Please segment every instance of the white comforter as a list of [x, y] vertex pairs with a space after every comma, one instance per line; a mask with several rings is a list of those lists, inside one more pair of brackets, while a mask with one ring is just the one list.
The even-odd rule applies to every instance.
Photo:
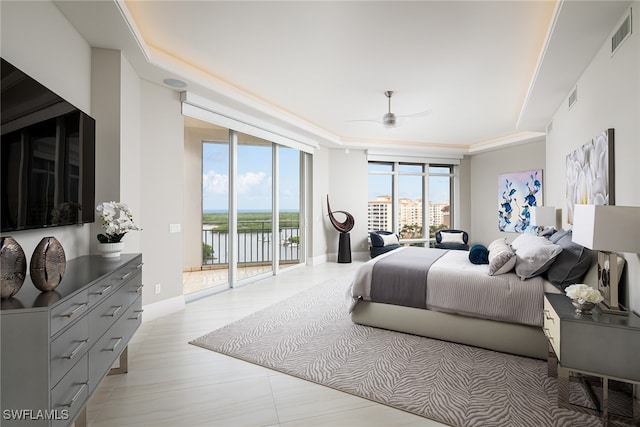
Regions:
[[[543, 278], [539, 276], [522, 281], [514, 272], [495, 276], [488, 275], [488, 265], [474, 265], [468, 259], [468, 252], [464, 251], [451, 250], [434, 262], [428, 272], [426, 303], [428, 309], [443, 311], [495, 320], [538, 326], [542, 326], [543, 297], [544, 291], [549, 290]], [[376, 257], [361, 266], [356, 275], [349, 291], [350, 311], [354, 309], [360, 299], [371, 301], [371, 282], [375, 263], [381, 259], [393, 256], [402, 256], [403, 247]]]

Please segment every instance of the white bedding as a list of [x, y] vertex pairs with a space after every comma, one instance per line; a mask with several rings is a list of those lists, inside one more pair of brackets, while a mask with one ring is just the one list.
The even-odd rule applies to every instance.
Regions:
[[[495, 276], [488, 276], [488, 265], [473, 265], [468, 259], [469, 252], [464, 251], [451, 250], [435, 261], [429, 269], [426, 300], [426, 305], [428, 309], [535, 326], [542, 326], [543, 292], [559, 292], [555, 287], [540, 276], [522, 280], [513, 272]], [[376, 262], [389, 256], [402, 256], [402, 250], [416, 250], [416, 248], [401, 247], [372, 259], [360, 267], [350, 288], [350, 312], [360, 299], [371, 301], [371, 280]]]

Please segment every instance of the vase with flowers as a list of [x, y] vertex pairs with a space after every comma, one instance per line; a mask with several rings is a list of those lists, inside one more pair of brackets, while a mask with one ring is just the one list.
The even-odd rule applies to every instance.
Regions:
[[604, 299], [599, 290], [598, 290], [585, 284], [575, 284], [567, 287], [565, 290], [567, 296], [572, 299], [572, 303], [576, 309], [576, 312], [580, 314], [589, 314], [594, 307]]
[[100, 216], [104, 233], [98, 234], [97, 238], [99, 242], [98, 250], [104, 258], [118, 258], [125, 246], [121, 239], [130, 231], [142, 230], [134, 223], [132, 212], [127, 205], [121, 202], [110, 201], [99, 204], [96, 209]]

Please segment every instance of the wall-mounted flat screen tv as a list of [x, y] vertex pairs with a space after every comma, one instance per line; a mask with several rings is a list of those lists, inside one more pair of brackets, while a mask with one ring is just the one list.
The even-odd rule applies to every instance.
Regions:
[[29, 229], [95, 222], [95, 120], [5, 60], [1, 58], [1, 88], [0, 111], [1, 133], [0, 182], [0, 224], [3, 233]]

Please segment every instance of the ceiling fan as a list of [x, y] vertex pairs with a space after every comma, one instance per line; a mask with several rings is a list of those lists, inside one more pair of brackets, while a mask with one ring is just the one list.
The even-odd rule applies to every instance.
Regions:
[[400, 125], [403, 119], [408, 119], [425, 116], [431, 113], [431, 110], [428, 110], [412, 114], [406, 115], [400, 115], [396, 114], [391, 111], [391, 98], [395, 91], [385, 91], [384, 94], [388, 100], [388, 112], [382, 116], [382, 120], [376, 119], [348, 120], [351, 122], [361, 122], [359, 121], [375, 122], [381, 124], [387, 128], [394, 128]]

